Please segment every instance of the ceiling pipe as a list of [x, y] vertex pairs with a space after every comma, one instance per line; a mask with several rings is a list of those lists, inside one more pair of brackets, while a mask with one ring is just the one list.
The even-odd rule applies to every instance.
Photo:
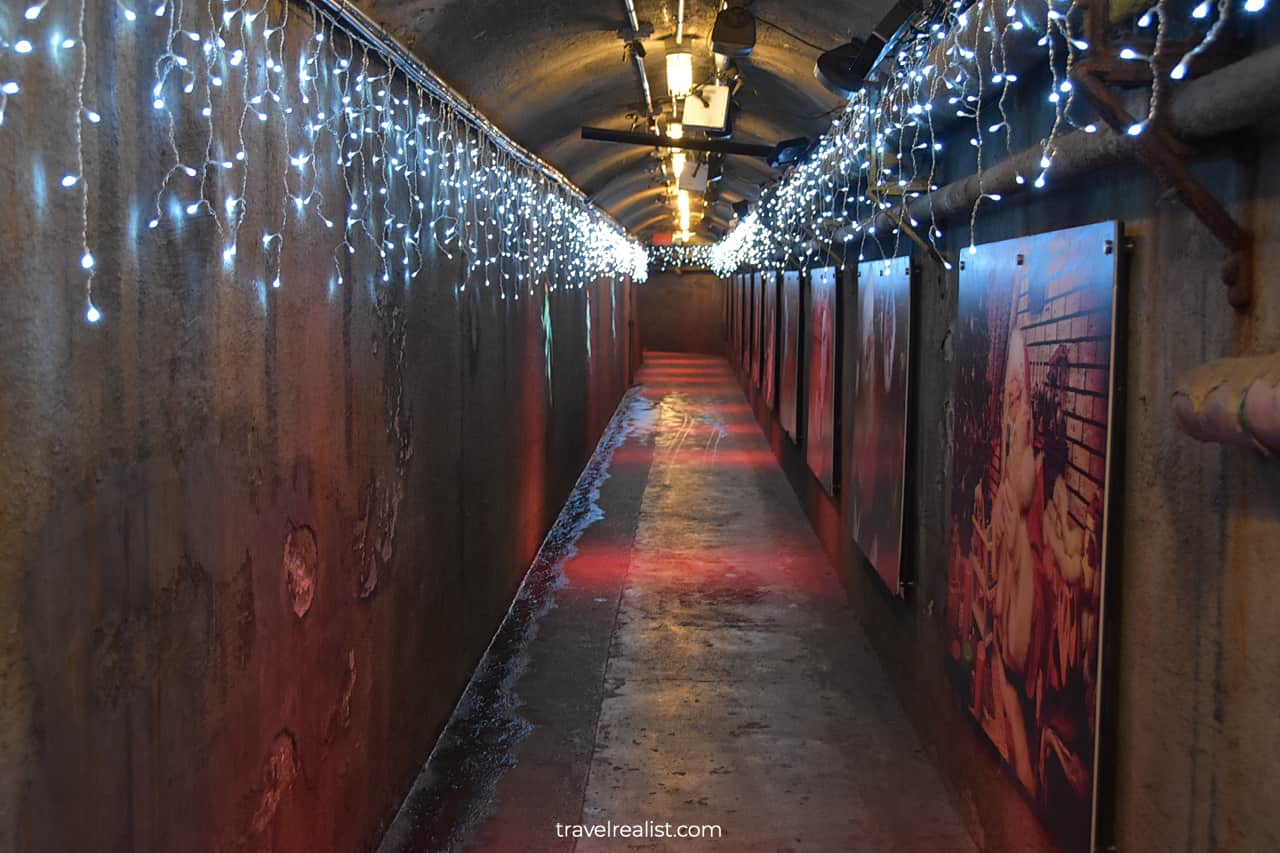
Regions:
[[[651, 90], [647, 77], [644, 59], [636, 50], [632, 49], [631, 56], [638, 75], [642, 89], [647, 117], [654, 116], [654, 111]], [[624, 0], [629, 25], [637, 40], [639, 39], [640, 27], [633, 0]]]
[[[1212, 137], [1254, 125], [1263, 118], [1280, 111], [1280, 88], [1274, 84], [1280, 77], [1280, 46], [1268, 48], [1181, 86], [1168, 110], [1168, 129], [1177, 137], [1193, 140]], [[1043, 150], [1038, 143], [983, 171], [981, 176], [974, 174], [916, 198], [907, 208], [912, 217], [925, 221], [969, 214], [980, 195], [996, 193], [1007, 196], [1031, 190], [1031, 183], [1018, 184], [1016, 176], [1036, 173]], [[1053, 167], [1047, 177], [1054, 184], [1122, 163], [1134, 158], [1134, 138], [1120, 135], [1104, 126], [1094, 134], [1072, 131], [1055, 140]], [[891, 218], [881, 215], [868, 222], [879, 228], [892, 226]]]
[[700, 139], [691, 137], [672, 138], [667, 136], [584, 126], [581, 130], [581, 139], [658, 147], [722, 153], [766, 158], [772, 156], [777, 149], [773, 146], [769, 146], [723, 140]]

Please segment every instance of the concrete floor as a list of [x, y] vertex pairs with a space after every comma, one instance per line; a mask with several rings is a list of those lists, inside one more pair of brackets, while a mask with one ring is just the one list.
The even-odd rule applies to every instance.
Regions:
[[[521, 850], [946, 851], [975, 850], [849, 608], [842, 588], [753, 418], [727, 363], [719, 358], [649, 353], [636, 392], [629, 396], [488, 655], [380, 850], [384, 853], [454, 849]], [[570, 838], [569, 824], [606, 825], [619, 824], [719, 825], [721, 839]]]

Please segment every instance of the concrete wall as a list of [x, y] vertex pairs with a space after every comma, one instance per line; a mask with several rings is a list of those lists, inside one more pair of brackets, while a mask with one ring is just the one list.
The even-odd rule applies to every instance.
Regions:
[[726, 349], [722, 327], [722, 281], [710, 273], [701, 272], [675, 273], [652, 273], [643, 287], [638, 289], [638, 316], [641, 345], [646, 350], [723, 354]]
[[[95, 300], [105, 314], [98, 326], [85, 323], [79, 195], [55, 188], [68, 163], [74, 75], [33, 55], [20, 98], [10, 99], [3, 133], [8, 150], [30, 152], [0, 166], [0, 195], [8, 201], [0, 232], [0, 849], [8, 851], [358, 851], [371, 849], [401, 801], [627, 383], [631, 355], [630, 285], [604, 280], [582, 291], [536, 293], [516, 301], [479, 286], [456, 294], [462, 268], [435, 252], [412, 282], [380, 283], [368, 250], [341, 260], [345, 284], [335, 283], [332, 236], [313, 214], [301, 221], [281, 211], [279, 184], [287, 153], [274, 123], [246, 125], [244, 147], [256, 169], [244, 196], [254, 202], [235, 266], [221, 264], [223, 239], [208, 216], [169, 218], [148, 232], [154, 193], [171, 161], [162, 120], [152, 108], [148, 52], [133, 48], [163, 27], [142, 15], [134, 34], [89, 32], [92, 44], [119, 44], [111, 62], [90, 70], [87, 96], [104, 117], [86, 138], [91, 244], [98, 259]], [[286, 222], [280, 290], [265, 286], [257, 234]], [[342, 181], [325, 170], [318, 187], [338, 210], [347, 201]], [[305, 20], [291, 22], [285, 61], [308, 36]], [[179, 117], [179, 145], [202, 144], [199, 128]], [[51, 5], [40, 25], [70, 27]]]
[[[1114, 657], [1104, 709], [1110, 741], [1101, 760], [1103, 841], [1125, 851], [1249, 851], [1280, 848], [1280, 817], [1274, 795], [1280, 783], [1280, 623], [1272, 617], [1280, 603], [1275, 554], [1280, 553], [1280, 462], [1249, 452], [1196, 443], [1176, 428], [1168, 400], [1180, 373], [1215, 357], [1280, 350], [1280, 291], [1271, 272], [1280, 261], [1280, 174], [1268, 166], [1280, 153], [1280, 132], [1273, 121], [1249, 138], [1228, 140], [1195, 170], [1255, 236], [1256, 291], [1253, 309], [1239, 314], [1228, 305], [1218, 272], [1225, 253], [1200, 223], [1135, 164], [983, 208], [976, 240], [984, 242], [1118, 217], [1134, 241], [1124, 293], [1129, 322], [1121, 341], [1122, 453], [1113, 503], [1118, 561], [1110, 565], [1108, 645]], [[983, 850], [1038, 853], [1054, 849], [1036, 816], [967, 715], [943, 670], [953, 394], [951, 343], [957, 312], [957, 274], [918, 257], [913, 426], [909, 457], [906, 569], [913, 585], [905, 601], [893, 600], [853, 544], [842, 508], [822, 492], [805, 465], [803, 456], [752, 392], [762, 424], [823, 540], [846, 576], [851, 600]], [[947, 232], [953, 258], [969, 241], [967, 223], [954, 221]], [[1038, 109], [1036, 85], [1028, 85], [1020, 115]], [[845, 323], [843, 359], [855, 356], [851, 324]], [[961, 177], [972, 164], [955, 163], [943, 181]], [[852, 276], [845, 276], [843, 306], [853, 304]], [[843, 418], [845, 447], [850, 441], [851, 418]], [[852, 411], [848, 382], [843, 409]], [[948, 148], [966, 150], [964, 137]]]

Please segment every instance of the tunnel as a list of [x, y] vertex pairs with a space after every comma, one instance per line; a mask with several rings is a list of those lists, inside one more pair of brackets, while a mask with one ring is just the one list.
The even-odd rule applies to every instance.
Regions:
[[431, 853], [439, 851], [731, 851], [735, 853], [1257, 853], [1280, 849], [1280, 205], [1280, 22], [1270, 0], [7, 0], [0, 10], [0, 636], [0, 851], [23, 853]]

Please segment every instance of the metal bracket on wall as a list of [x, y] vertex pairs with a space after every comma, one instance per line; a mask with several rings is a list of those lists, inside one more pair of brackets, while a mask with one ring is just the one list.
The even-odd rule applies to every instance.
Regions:
[[[1221, 272], [1229, 303], [1238, 310], [1247, 309], [1251, 302], [1253, 282], [1252, 257], [1252, 237], [1190, 171], [1185, 162], [1194, 152], [1167, 130], [1162, 114], [1157, 113], [1154, 121], [1133, 139], [1135, 154], [1143, 163], [1210, 231], [1229, 253]], [[1085, 27], [1090, 43], [1089, 58], [1076, 64], [1071, 73], [1072, 78], [1109, 126], [1119, 134], [1126, 135], [1136, 121], [1112, 90], [1111, 85], [1148, 85], [1152, 82], [1150, 70], [1146, 63], [1122, 61], [1108, 34], [1112, 19], [1110, 0], [1088, 0], [1084, 7]], [[1155, 60], [1161, 69], [1168, 64], [1168, 57], [1185, 55], [1188, 45], [1168, 45]], [[1206, 56], [1191, 69], [1191, 73], [1202, 73], [1220, 65], [1220, 50]]]

